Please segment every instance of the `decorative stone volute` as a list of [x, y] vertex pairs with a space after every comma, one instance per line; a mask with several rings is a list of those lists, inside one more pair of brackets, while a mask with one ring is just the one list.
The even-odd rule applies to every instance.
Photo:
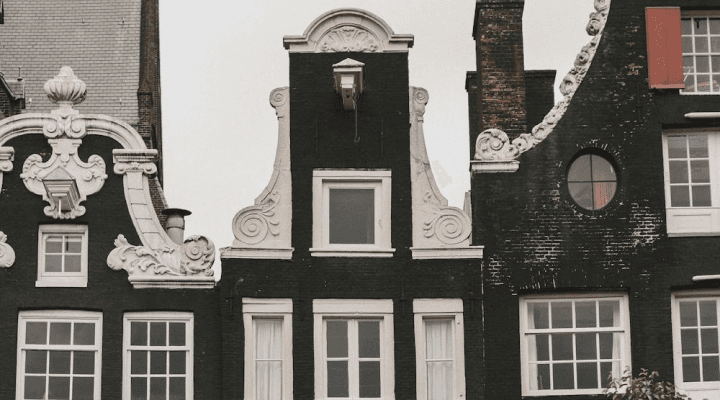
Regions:
[[83, 81], [76, 77], [73, 71], [70, 67], [66, 66], [61, 68], [60, 73], [53, 78], [47, 81], [44, 86], [45, 91], [48, 97], [53, 103], [58, 103], [60, 110], [54, 110], [53, 113], [68, 113], [77, 114], [78, 110], [72, 110], [72, 106], [80, 103], [84, 101], [86, 97], [86, 85]]
[[15, 254], [13, 249], [10, 245], [6, 243], [7, 237], [1, 230], [0, 233], [0, 268], [8, 268], [12, 266], [15, 260]]

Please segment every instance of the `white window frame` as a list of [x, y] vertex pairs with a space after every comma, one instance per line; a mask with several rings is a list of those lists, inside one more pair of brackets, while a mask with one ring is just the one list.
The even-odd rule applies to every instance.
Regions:
[[[540, 396], [601, 394], [605, 386], [593, 389], [565, 389], [545, 390], [531, 389], [529, 383], [530, 376], [529, 365], [529, 353], [527, 337], [533, 333], [561, 334], [566, 333], [623, 332], [620, 355], [619, 375], [626, 368], [631, 368], [631, 354], [629, 308], [628, 296], [623, 293], [584, 293], [582, 294], [547, 294], [522, 296], [519, 300], [520, 304], [520, 332], [522, 391], [522, 396]], [[527, 327], [528, 304], [534, 302], [572, 301], [574, 306], [574, 301], [595, 300], [619, 300], [620, 327], [612, 328], [582, 328], [542, 329], [532, 330]], [[568, 360], [575, 363], [579, 360]], [[576, 347], [573, 343], [573, 353]], [[575, 317], [573, 312], [573, 322]]]
[[[314, 353], [315, 375], [315, 400], [328, 400], [327, 393], [327, 371], [326, 362], [327, 344], [325, 332], [326, 320], [331, 319], [346, 319], [351, 321], [364, 320], [380, 320], [380, 341], [381, 395], [380, 400], [394, 400], [395, 396], [394, 365], [394, 347], [393, 304], [392, 300], [386, 299], [370, 299], [356, 300], [334, 299], [317, 299], [313, 301], [314, 325]], [[353, 399], [353, 383], [357, 386], [358, 382], [354, 382], [351, 375], [350, 380], [350, 398]], [[334, 400], [339, 398], [329, 398]]]
[[257, 338], [255, 337], [254, 320], [261, 319], [282, 320], [282, 400], [293, 400], [293, 368], [292, 345], [292, 316], [293, 308], [292, 299], [271, 299], [243, 298], [243, 320], [245, 336], [244, 357], [244, 386], [245, 400], [256, 400], [256, 389], [255, 348]]
[[[193, 400], [194, 392], [194, 379], [193, 375], [194, 369], [194, 316], [192, 312], [126, 312], [123, 317], [123, 380], [122, 384], [124, 400], [131, 400], [131, 364], [130, 352], [133, 350], [147, 350], [153, 347], [160, 351], [177, 351], [183, 349], [187, 351], [185, 365], [186, 370], [185, 379], [186, 384], [185, 391], [186, 400]], [[185, 346], [146, 346], [131, 346], [130, 342], [131, 336], [131, 322], [184, 322], [186, 327], [185, 332]]]
[[[88, 229], [87, 225], [53, 224], [51, 225], [40, 225], [38, 237], [38, 267], [36, 287], [87, 287], [88, 273]], [[81, 235], [82, 239], [81, 248], [81, 272], [72, 272], [51, 273], [45, 272], [45, 238], [51, 235]]]
[[452, 320], [453, 332], [454, 379], [452, 400], [465, 399], [464, 342], [463, 299], [414, 299], [413, 304], [416, 351], [416, 391], [418, 400], [427, 400], [427, 383], [426, 350], [426, 339], [425, 320]]
[[[681, 12], [681, 19], [685, 19], [698, 17], [703, 18], [720, 18], [720, 10], [687, 10]], [[693, 92], [687, 92], [680, 88], [680, 94], [685, 95], [720, 95], [720, 91], [699, 92], [697, 89]], [[710, 39], [708, 42], [708, 53], [695, 53], [694, 51], [691, 53], [682, 53], [682, 57], [689, 56], [694, 56], [698, 54], [714, 56], [720, 56], [720, 53], [715, 53], [711, 51]], [[691, 73], [696, 76], [699, 73], [695, 71], [695, 59], [692, 72], [685, 69], [684, 63], [683, 66], [683, 71], [684, 79], [686, 74]], [[711, 90], [714, 90], [712, 74], [718, 74], [717, 72], [713, 73], [712, 70], [712, 66], [709, 67], [710, 71], [706, 73], [710, 76], [710, 80]], [[718, 34], [710, 35], [709, 30], [707, 36], [708, 37], [718, 37]], [[686, 35], [680, 34], [684, 37], [694, 37], [698, 35]]]
[[[313, 246], [310, 250], [312, 256], [321, 257], [392, 257], [395, 249], [391, 248], [391, 170], [325, 170], [315, 169], [313, 173]], [[373, 189], [375, 194], [375, 244], [329, 244], [329, 188]]]
[[[39, 310], [37, 311], [20, 311], [18, 315], [18, 333], [16, 387], [16, 400], [24, 400], [25, 350], [84, 351], [95, 351], [93, 396], [95, 400], [100, 400], [101, 389], [102, 339], [102, 312], [63, 310]], [[49, 323], [56, 322], [91, 322], [95, 323], [95, 345], [45, 345], [25, 344], [26, 332], [26, 326], [27, 322], [45, 322]]]
[[[662, 144], [663, 148], [664, 183], [666, 210], [667, 232], [669, 237], [680, 236], [720, 236], [720, 132], [717, 128], [693, 129], [670, 130], [663, 132]], [[671, 207], [669, 159], [667, 137], [674, 135], [694, 135], [692, 134], [707, 135], [708, 141], [711, 197], [711, 207]]]
[[[711, 398], [716, 397], [720, 388], [720, 381], [696, 382], [684, 382], [682, 368], [682, 352], [680, 318], [680, 313], [679, 304], [681, 300], [686, 300], [690, 298], [693, 300], [713, 300], [720, 303], [720, 290], [694, 290], [678, 292], [672, 294], [672, 305], [671, 309], [672, 321], [673, 345], [674, 380], [677, 387], [693, 398]], [[720, 304], [716, 304], [719, 308], [718, 312], [720, 313]]]

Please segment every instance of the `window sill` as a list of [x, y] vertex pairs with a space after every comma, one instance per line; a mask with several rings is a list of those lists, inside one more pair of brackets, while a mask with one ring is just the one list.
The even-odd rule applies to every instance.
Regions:
[[43, 278], [36, 281], [35, 286], [38, 287], [87, 287], [87, 279], [83, 278]]
[[394, 248], [371, 248], [363, 249], [325, 248], [311, 248], [310, 251], [312, 257], [371, 257], [388, 258], [393, 257], [395, 250]]

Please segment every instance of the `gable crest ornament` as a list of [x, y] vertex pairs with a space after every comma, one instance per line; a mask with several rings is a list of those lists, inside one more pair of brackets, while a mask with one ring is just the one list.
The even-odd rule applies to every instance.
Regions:
[[320, 42], [320, 52], [375, 52], [379, 49], [378, 40], [367, 30], [351, 26], [343, 26], [332, 30], [323, 37]]
[[72, 219], [85, 214], [85, 207], [80, 204], [90, 195], [97, 193], [102, 187], [107, 176], [105, 162], [99, 155], [91, 155], [86, 163], [78, 157], [77, 150], [86, 134], [85, 120], [74, 118], [80, 113], [71, 107], [82, 102], [86, 95], [86, 84], [76, 77], [70, 67], [63, 67], [59, 74], [45, 84], [45, 90], [49, 99], [59, 105], [58, 109], [51, 111], [52, 119], [43, 125], [43, 132], [52, 148], [52, 153], [49, 160], [44, 161], [39, 154], [32, 154], [24, 161], [21, 177], [28, 190], [43, 197], [49, 204], [44, 210], [45, 214], [56, 219]]

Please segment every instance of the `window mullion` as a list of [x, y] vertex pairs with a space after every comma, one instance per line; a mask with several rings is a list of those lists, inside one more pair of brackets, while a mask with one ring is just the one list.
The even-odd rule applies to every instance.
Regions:
[[359, 346], [358, 323], [359, 322], [355, 319], [348, 321], [348, 368], [349, 394], [350, 398], [359, 398]]

